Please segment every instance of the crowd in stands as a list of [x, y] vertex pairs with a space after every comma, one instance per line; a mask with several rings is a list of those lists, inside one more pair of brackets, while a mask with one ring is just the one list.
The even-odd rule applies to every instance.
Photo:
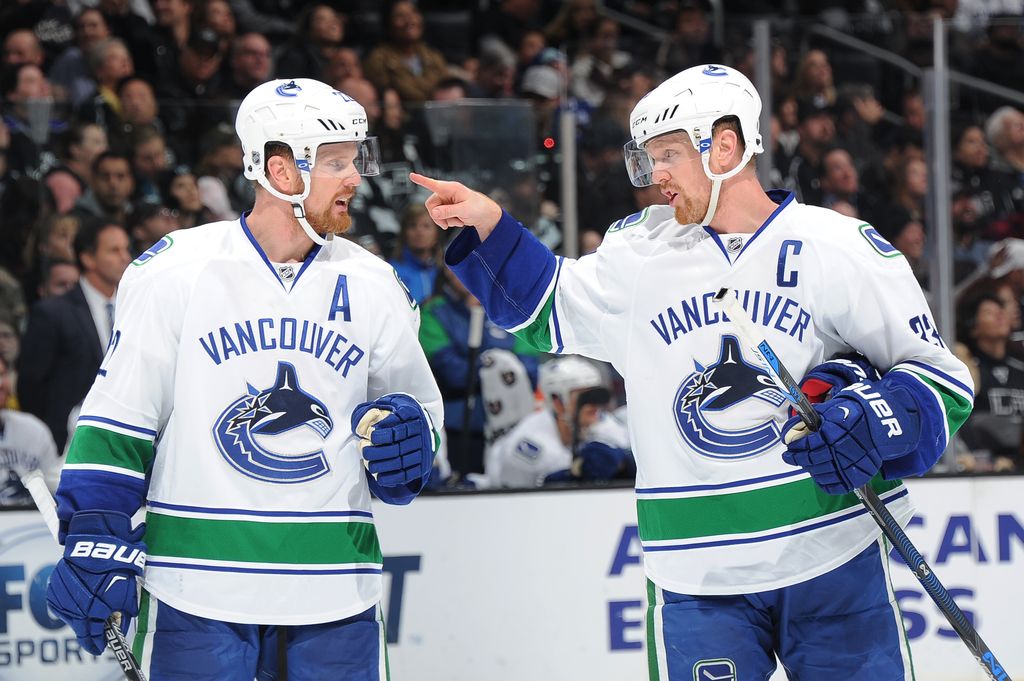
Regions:
[[[1024, 471], [1021, 440], [1024, 411], [1024, 337], [1020, 307], [1024, 286], [1024, 120], [1021, 105], [969, 87], [954, 88], [951, 145], [956, 282], [939, 282], [930, 275], [929, 170], [924, 141], [926, 110], [920, 77], [825, 38], [821, 25], [899, 54], [921, 69], [932, 64], [932, 19], [946, 19], [951, 69], [1019, 91], [1024, 80], [1023, 0], [725, 0], [724, 23], [716, 27], [710, 5], [698, 0], [392, 0], [11, 0], [0, 7], [0, 350], [10, 381], [5, 408], [35, 414], [47, 424], [59, 451], [68, 437], [68, 418], [87, 390], [109, 338], [117, 284], [125, 265], [173, 230], [234, 218], [253, 204], [254, 186], [243, 177], [241, 148], [232, 128], [238, 102], [252, 87], [273, 77], [321, 79], [362, 103], [382, 153], [382, 174], [365, 180], [350, 208], [354, 221], [348, 237], [391, 262], [423, 310], [422, 341], [445, 395], [455, 479], [481, 473], [488, 440], [484, 398], [467, 410], [468, 377], [493, 349], [517, 357], [534, 387], [540, 358], [488, 321], [480, 353], [467, 348], [472, 297], [440, 266], [445, 237], [422, 210], [422, 194], [407, 178], [411, 170], [462, 179], [490, 191], [552, 248], [561, 248], [561, 119], [568, 111], [577, 128], [580, 253], [594, 251], [609, 223], [664, 199], [656, 188], [632, 188], [621, 160], [630, 109], [648, 90], [679, 70], [704, 62], [728, 63], [754, 78], [753, 20], [772, 19], [770, 129], [763, 132], [772, 149], [771, 185], [791, 190], [804, 202], [828, 207], [871, 223], [905, 255], [926, 291], [956, 285], [959, 314], [957, 349], [976, 373], [978, 415], [964, 429], [960, 465], [968, 470]], [[620, 395], [614, 375], [605, 386]]]

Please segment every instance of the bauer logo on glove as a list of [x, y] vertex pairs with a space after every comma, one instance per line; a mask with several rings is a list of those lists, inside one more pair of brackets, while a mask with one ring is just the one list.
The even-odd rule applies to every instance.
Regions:
[[889, 405], [877, 390], [863, 383], [857, 383], [847, 389], [856, 393], [865, 399], [872, 410], [880, 419], [879, 424], [888, 428], [887, 434], [889, 438], [896, 436], [901, 435], [903, 432], [898, 419], [894, 416], [894, 412]]

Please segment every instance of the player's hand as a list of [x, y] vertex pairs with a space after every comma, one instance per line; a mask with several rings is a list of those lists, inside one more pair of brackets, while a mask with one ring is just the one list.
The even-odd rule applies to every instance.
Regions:
[[783, 427], [782, 433], [787, 449], [782, 458], [787, 464], [803, 467], [828, 494], [844, 494], [865, 484], [880, 471], [883, 461], [898, 459], [912, 452], [918, 445], [921, 429], [921, 419], [919, 407], [907, 388], [885, 379], [880, 381], [856, 383], [838, 392], [835, 397], [814, 407], [822, 417], [820, 430], [808, 432], [799, 416], [789, 419]]
[[434, 455], [432, 427], [423, 407], [411, 396], [400, 393], [394, 393], [360, 405], [354, 411], [351, 418], [353, 432], [360, 437], [360, 449], [367, 469], [381, 487], [392, 488], [425, 481], [430, 473]]
[[[840, 391], [855, 383], [864, 381], [873, 382], [880, 380], [880, 374], [863, 355], [855, 353], [835, 356], [810, 370], [800, 384], [800, 388], [812, 404], [818, 404], [824, 402]], [[791, 417], [796, 412], [791, 411]]]
[[82, 648], [94, 655], [101, 655], [106, 646], [104, 630], [107, 619], [114, 613], [121, 613], [121, 631], [126, 634], [132, 617], [138, 614], [136, 580], [142, 576], [146, 557], [146, 547], [142, 540], [146, 528], [143, 523], [133, 530], [129, 516], [115, 511], [79, 511], [72, 516], [66, 540], [64, 557], [55, 565], [47, 586], [46, 601], [51, 611], [72, 628]]
[[475, 226], [482, 242], [501, 218], [502, 210], [497, 203], [482, 193], [473, 190], [458, 182], [439, 180], [415, 173], [410, 173], [410, 180], [434, 193], [426, 200], [425, 205], [432, 219], [442, 228], [470, 226]]

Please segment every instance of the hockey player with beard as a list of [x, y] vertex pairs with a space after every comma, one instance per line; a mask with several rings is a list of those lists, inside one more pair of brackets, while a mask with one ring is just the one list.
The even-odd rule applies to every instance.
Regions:
[[[433, 192], [425, 204], [441, 227], [469, 225], [448, 248], [445, 261], [483, 303], [491, 319], [545, 351], [580, 354], [611, 363], [625, 379], [636, 480], [638, 524], [648, 582], [648, 655], [651, 680], [768, 679], [779, 657], [792, 679], [913, 679], [907, 642], [888, 577], [887, 546], [851, 490], [870, 483], [901, 523], [912, 516], [902, 476], [922, 474], [934, 463], [971, 410], [973, 395], [968, 370], [948, 349], [905, 259], [869, 225], [831, 211], [798, 203], [790, 193], [762, 190], [750, 159], [763, 150], [759, 124], [761, 98], [747, 78], [731, 68], [708, 64], [685, 70], [652, 90], [633, 109], [624, 154], [634, 186], [657, 184], [671, 201], [612, 223], [596, 253], [574, 260], [556, 257], [491, 199], [460, 184], [414, 175], [412, 179]], [[804, 389], [826, 399], [816, 406], [824, 422], [820, 431], [808, 434], [788, 412], [782, 395], [711, 300], [723, 285], [733, 289], [744, 309], [794, 375], [804, 375]], [[857, 364], [825, 359], [858, 351], [883, 373], [877, 380]]]
[[[388, 675], [381, 613], [382, 557], [370, 507], [371, 492], [387, 504], [409, 504], [427, 481], [442, 427], [441, 397], [417, 339], [418, 309], [389, 265], [339, 235], [349, 226], [348, 203], [364, 176], [379, 172], [377, 140], [367, 137], [366, 111], [349, 96], [315, 80], [274, 80], [256, 87], [241, 103], [236, 122], [247, 178], [258, 184], [254, 208], [236, 219], [169, 234], [131, 264], [120, 284], [112, 339], [95, 382], [84, 403], [57, 492], [64, 555], [50, 577], [46, 596], [50, 609], [73, 628], [82, 647], [97, 656], [104, 650], [103, 627], [111, 613], [122, 613], [122, 626], [138, 616], [133, 648], [147, 678], [234, 681], [276, 678], [278, 646], [287, 647], [288, 679], [387, 680]], [[133, 529], [131, 516], [144, 505], [147, 520]]]

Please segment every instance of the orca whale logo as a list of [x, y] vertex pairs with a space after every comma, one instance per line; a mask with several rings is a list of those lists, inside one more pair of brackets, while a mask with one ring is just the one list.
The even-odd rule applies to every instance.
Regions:
[[766, 371], [744, 359], [738, 339], [733, 335], [722, 336], [719, 357], [710, 365], [704, 366], [695, 360], [695, 371], [684, 379], [675, 395], [674, 414], [679, 432], [688, 445], [699, 454], [716, 460], [736, 460], [754, 457], [770, 449], [779, 442], [780, 429], [773, 419], [755, 426], [733, 430], [716, 424], [717, 416], [726, 414], [749, 399], [760, 399], [778, 408], [785, 400], [783, 394], [777, 389]]
[[330, 469], [322, 447], [311, 451], [271, 451], [264, 443], [305, 428], [311, 430], [317, 441], [322, 442], [333, 429], [333, 422], [324, 403], [303, 390], [299, 384], [296, 369], [292, 364], [283, 361], [278, 363], [276, 380], [271, 387], [260, 391], [247, 383], [248, 392], [224, 410], [214, 427], [214, 435], [220, 451], [226, 460], [242, 474], [262, 481], [276, 483], [298, 483], [310, 481], [325, 475]]

